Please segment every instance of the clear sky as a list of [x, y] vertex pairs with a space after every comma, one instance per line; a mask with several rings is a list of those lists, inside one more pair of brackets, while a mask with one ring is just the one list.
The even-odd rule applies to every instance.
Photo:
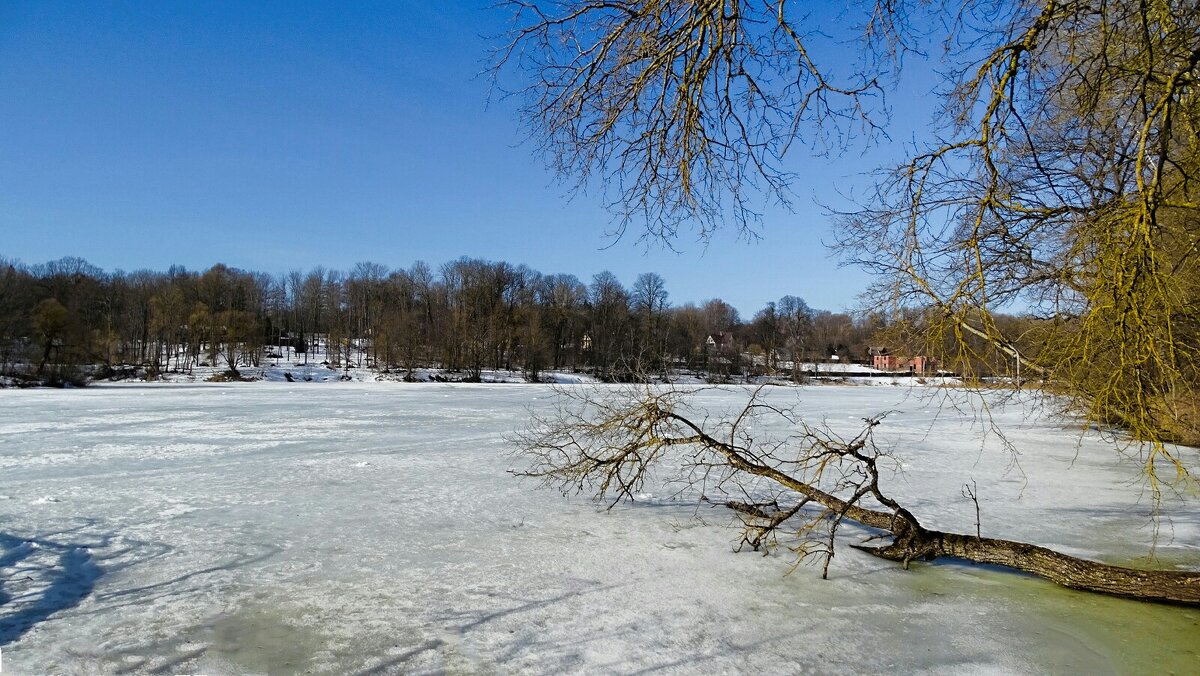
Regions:
[[[853, 305], [867, 278], [856, 270], [839, 269], [822, 245], [832, 225], [812, 199], [833, 200], [836, 189], [854, 189], [857, 175], [874, 167], [879, 159], [853, 154], [835, 160], [812, 158], [798, 147], [790, 167], [798, 172], [796, 211], [768, 210], [756, 244], [722, 232], [706, 248], [686, 236], [675, 243], [679, 253], [643, 246], [630, 237], [614, 244], [604, 236], [612, 221], [589, 196], [570, 199], [523, 141], [513, 104], [489, 95], [491, 81], [480, 74], [508, 19], [487, 0], [455, 2], [82, 2], [0, 1], [0, 256], [35, 264], [69, 255], [82, 257], [107, 270], [165, 269], [174, 263], [201, 270], [215, 263], [276, 274], [321, 265], [346, 271], [361, 260], [399, 268], [421, 259], [434, 266], [464, 255], [525, 264], [544, 273], [573, 273], [585, 282], [607, 268], [629, 286], [639, 272], [655, 271], [665, 278], [674, 304], [722, 297], [748, 318], [768, 301], [786, 294], [802, 296], [814, 307], [835, 310]], [[922, 97], [899, 92], [900, 104]]]

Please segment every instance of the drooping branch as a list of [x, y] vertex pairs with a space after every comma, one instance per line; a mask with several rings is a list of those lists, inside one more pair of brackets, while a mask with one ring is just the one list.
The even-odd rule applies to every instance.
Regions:
[[[618, 220], [618, 234], [633, 221], [648, 236], [669, 246], [681, 227], [696, 227], [701, 238], [725, 224], [751, 234], [759, 197], [788, 204], [791, 177], [780, 162], [793, 142], [841, 144], [841, 138], [861, 130], [871, 134], [881, 110], [870, 102], [882, 94], [877, 69], [866, 68], [838, 79], [824, 71], [809, 54], [816, 35], [802, 8], [785, 0], [508, 0], [502, 4], [513, 11], [513, 28], [495, 56], [496, 69], [517, 68], [528, 81], [517, 93], [523, 101], [523, 117], [552, 168], [579, 188], [594, 184], [604, 189]], [[886, 12], [888, 20], [869, 27], [882, 43], [898, 50], [898, 14]]]
[[[883, 417], [868, 419], [859, 433], [848, 440], [827, 429], [814, 428], [793, 417], [790, 411], [768, 404], [758, 389], [739, 413], [716, 419], [691, 409], [691, 392], [645, 387], [641, 389], [561, 389], [556, 407], [550, 415], [539, 415], [514, 439], [520, 454], [532, 463], [518, 475], [533, 477], [566, 493], [589, 492], [612, 505], [636, 498], [653, 472], [679, 462], [677, 479], [700, 492], [700, 501], [720, 503], [733, 510], [744, 525], [741, 543], [757, 551], [775, 547], [778, 532], [794, 534], [800, 543], [792, 548], [801, 560], [814, 555], [823, 560], [823, 577], [828, 571], [839, 526], [847, 520], [878, 531], [871, 539], [890, 538], [888, 544], [854, 547], [872, 555], [904, 563], [949, 557], [1002, 566], [1033, 574], [1070, 588], [1160, 602], [1200, 605], [1200, 572], [1137, 570], [1094, 562], [1018, 541], [926, 529], [914, 514], [881, 488], [881, 465], [891, 457], [873, 443], [873, 432]], [[796, 429], [786, 438], [755, 439], [750, 427], [764, 415], [780, 416]], [[709, 493], [742, 496], [712, 501]]]
[[[908, 334], [921, 337], [911, 349], [945, 354], [957, 372], [986, 374], [994, 362], [1013, 364], [1063, 394], [1095, 424], [1125, 428], [1142, 446], [1149, 485], [1157, 493], [1160, 482], [1193, 483], [1192, 469], [1172, 450], [1171, 443], [1196, 444], [1200, 438], [1200, 419], [1193, 403], [1199, 384], [1195, 281], [1200, 273], [1194, 253], [1200, 176], [1200, 97], [1200, 12], [1195, 4], [1154, 0], [1041, 0], [1003, 5], [1008, 13], [989, 27], [971, 27], [948, 45], [953, 86], [945, 98], [942, 133], [909, 161], [884, 174], [863, 208], [845, 216], [837, 233], [846, 259], [876, 273], [872, 304], [927, 311]], [[1017, 306], [1042, 319], [1028, 341], [998, 323], [993, 314]]]

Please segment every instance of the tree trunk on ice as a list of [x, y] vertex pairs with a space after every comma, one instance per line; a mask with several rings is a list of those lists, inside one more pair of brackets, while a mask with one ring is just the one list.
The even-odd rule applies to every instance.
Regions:
[[919, 558], [930, 560], [943, 557], [952, 557], [984, 564], [998, 565], [1035, 575], [1069, 588], [1143, 600], [1194, 605], [1200, 605], [1200, 572], [1143, 570], [1108, 565], [1064, 554], [1044, 547], [1013, 541], [934, 531], [925, 531], [907, 542], [880, 548], [857, 547], [862, 550], [883, 558], [904, 562]]
[[[1069, 588], [1158, 602], [1200, 605], [1200, 571], [1140, 570], [1108, 565], [1021, 542], [925, 529], [915, 515], [881, 490], [878, 461], [888, 456], [872, 442], [872, 433], [882, 418], [868, 419], [859, 434], [848, 441], [828, 430], [814, 429], [785, 410], [762, 401], [759, 388], [742, 411], [728, 419], [698, 424], [681, 412], [688, 396], [680, 391], [629, 388], [620, 390], [559, 390], [557, 408], [548, 416], [535, 416], [529, 427], [514, 436], [521, 453], [533, 463], [518, 475], [536, 477], [568, 494], [591, 489], [600, 500], [634, 500], [649, 474], [671, 450], [684, 450], [687, 461], [678, 479], [693, 486], [730, 486], [746, 497], [763, 493], [756, 480], [765, 479], [774, 487], [767, 496], [723, 503], [737, 513], [744, 526], [742, 542], [757, 550], [777, 546], [776, 533], [785, 527], [802, 538], [802, 545], [794, 548], [801, 556], [822, 556], [827, 575], [838, 527], [846, 520], [880, 531], [875, 538], [891, 537], [889, 544], [854, 548], [904, 564], [947, 557], [1000, 566], [1036, 575]], [[781, 415], [799, 430], [783, 441], [750, 437], [750, 423], [766, 414]]]

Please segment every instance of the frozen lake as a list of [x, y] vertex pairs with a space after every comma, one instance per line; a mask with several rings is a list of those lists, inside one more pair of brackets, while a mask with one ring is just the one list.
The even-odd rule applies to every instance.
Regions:
[[[563, 673], [794, 673], [801, 672], [1064, 673], [1194, 672], [1200, 664], [1200, 612], [1071, 592], [1030, 577], [957, 564], [916, 565], [909, 571], [842, 546], [824, 582], [817, 567], [802, 566], [786, 577], [791, 558], [732, 552], [738, 538], [727, 511], [668, 500], [668, 492], [606, 512], [583, 496], [570, 499], [509, 476], [508, 469], [522, 466], [502, 437], [552, 394], [542, 385], [257, 384], [115, 385], [76, 390], [0, 391], [0, 636], [4, 673]], [[906, 464], [890, 486], [929, 527], [974, 531], [974, 508], [959, 492], [964, 481], [978, 481], [984, 535], [1022, 539], [1119, 564], [1142, 563], [1154, 538], [1148, 497], [1140, 494], [1136, 464], [1123, 466], [1107, 444], [1010, 406], [995, 417], [1021, 451], [1022, 477], [993, 438], [985, 444], [972, 418], [890, 387], [820, 387], [771, 393], [773, 397], [796, 397], [809, 418], [852, 429], [859, 418], [893, 409], [878, 438], [897, 447]], [[1160, 566], [1200, 563], [1200, 507], [1167, 501], [1157, 551]], [[736, 405], [745, 392], [704, 392], [701, 402], [716, 409]]]

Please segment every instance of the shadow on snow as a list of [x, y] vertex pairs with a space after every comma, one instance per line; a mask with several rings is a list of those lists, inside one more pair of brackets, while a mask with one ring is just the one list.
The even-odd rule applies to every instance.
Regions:
[[91, 548], [108, 546], [108, 536], [86, 541], [72, 539], [80, 529], [71, 530], [26, 538], [0, 532], [0, 569], [10, 569], [11, 573], [0, 579], [0, 646], [14, 642], [36, 625], [60, 611], [74, 607], [93, 592], [97, 580], [103, 575], [103, 570], [94, 562]]

